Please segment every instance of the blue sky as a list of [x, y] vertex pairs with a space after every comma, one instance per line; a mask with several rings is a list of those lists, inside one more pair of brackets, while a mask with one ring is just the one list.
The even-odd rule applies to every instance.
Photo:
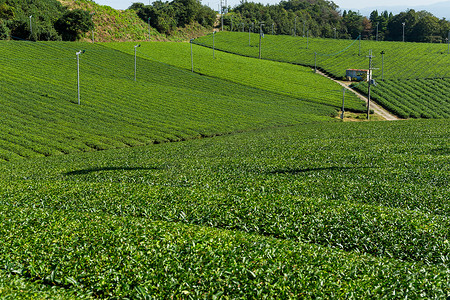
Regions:
[[[440, 2], [445, 2], [445, 0], [378, 0], [366, 1], [344, 0], [335, 0], [334, 2], [341, 8], [358, 10], [359, 9], [370, 7], [386, 6], [387, 10], [391, 6], [400, 6], [404, 5], [405, 9], [408, 8], [414, 8], [414, 6], [422, 6]], [[93, 0], [97, 3], [103, 5], [107, 5], [117, 9], [125, 9], [129, 7], [133, 2], [141, 2], [145, 4], [148, 4], [152, 2], [151, 0], [143, 0], [139, 1], [135, 0]], [[201, 0], [203, 4], [208, 5], [216, 10], [221, 0]], [[264, 4], [268, 4], [269, 3], [274, 4], [279, 2], [279, 0], [255, 0], [252, 2], [260, 2]], [[234, 6], [240, 3], [240, 0], [227, 0], [229, 6]]]

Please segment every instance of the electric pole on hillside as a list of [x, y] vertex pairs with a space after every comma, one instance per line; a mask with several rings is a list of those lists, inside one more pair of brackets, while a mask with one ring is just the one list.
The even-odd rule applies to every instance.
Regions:
[[134, 59], [135, 57], [134, 64], [134, 81], [136, 81], [137, 73], [137, 48], [141, 46], [140, 44], [134, 46]]
[[223, 19], [224, 15], [223, 17], [223, 0], [221, 0], [220, 3], [220, 9], [219, 13], [221, 13], [221, 31], [223, 31], [224, 20]]
[[402, 41], [405, 42], [405, 27], [406, 23], [404, 22], [402, 23], [403, 29], [403, 34]]
[[263, 36], [264, 36], [262, 28], [263, 25], [264, 27], [264, 23], [262, 21], [260, 24], [260, 30], [259, 45], [259, 59], [261, 59], [261, 41]]
[[31, 37], [33, 33], [32, 30], [32, 15], [29, 16], [30, 22], [30, 35]]
[[298, 16], [295, 16], [295, 20], [294, 31], [294, 36], [296, 36], [297, 21]]
[[450, 29], [449, 31], [447, 40], [448, 46], [448, 54], [450, 54]]
[[377, 23], [376, 30], [376, 41], [378, 41], [378, 35], [379, 27], [379, 23]]
[[374, 57], [372, 54], [372, 50], [369, 51], [369, 56], [366, 56], [369, 58], [369, 62], [368, 77], [368, 93], [367, 112], [367, 120], [369, 120], [370, 108], [370, 103], [371, 87], [372, 83], [375, 87], [377, 85], [372, 77], [373, 70], [375, 70], [376, 69], [372, 67], [372, 58]]
[[81, 50], [77, 52], [76, 51], [77, 61], [77, 83], [78, 99], [78, 105], [80, 105], [80, 76], [79, 59], [79, 55], [85, 52], [85, 50]]
[[191, 57], [191, 72], [194, 72], [194, 67], [193, 56], [193, 52], [192, 43], [194, 39], [191, 39], [190, 41]]

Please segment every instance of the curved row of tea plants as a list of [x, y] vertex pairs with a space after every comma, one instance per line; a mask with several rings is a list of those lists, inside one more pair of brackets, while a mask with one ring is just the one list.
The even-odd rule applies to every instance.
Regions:
[[[96, 44], [48, 42], [44, 43], [18, 42], [0, 42], [2, 54], [0, 73], [0, 109], [2, 113], [0, 124], [0, 160], [10, 160], [22, 157], [47, 156], [56, 154], [124, 147], [188, 139], [260, 128], [281, 126], [326, 120], [335, 112], [336, 108], [266, 91], [192, 73], [157, 62], [138, 58], [137, 82], [134, 81], [134, 56]], [[83, 49], [87, 51], [80, 55], [81, 105], [77, 105], [77, 67], [76, 52]]]
[[[368, 54], [371, 49], [374, 56], [373, 61], [373, 66], [378, 69], [374, 70], [374, 79], [402, 79], [441, 78], [450, 77], [450, 57], [446, 44], [409, 43], [393, 42], [385, 42], [350, 40], [341, 40], [271, 35], [265, 35], [262, 41], [262, 58], [266, 59], [310, 66], [315, 66], [315, 53], [317, 53], [316, 65], [336, 78], [342, 78], [345, 74], [346, 69], [367, 69], [369, 65]], [[220, 32], [215, 35], [215, 45], [216, 49], [252, 57], [259, 57], [259, 34], [250, 34], [250, 46], [249, 42], [249, 34], [240, 32]], [[197, 38], [194, 42], [212, 48], [213, 40], [212, 35]], [[379, 54], [384, 51], [384, 55]]]
[[[193, 50], [194, 72], [226, 80], [235, 83], [294, 97], [304, 101], [310, 101], [334, 106], [338, 109], [342, 107], [342, 87], [318, 74], [314, 74], [310, 68], [281, 63], [238, 56], [194, 45]], [[146, 43], [144, 47], [139, 48], [138, 55], [143, 58], [158, 61], [191, 71], [190, 45], [186, 43]], [[345, 101], [345, 110], [359, 112], [365, 112], [365, 103], [352, 93], [347, 93]], [[132, 55], [134, 43], [109, 43], [105, 45]]]
[[[373, 86], [371, 90], [371, 98], [388, 110], [403, 118], [450, 118], [450, 79], [428, 79], [406, 80], [392, 80], [380, 81], [377, 86]], [[354, 87], [362, 93], [367, 93], [367, 83], [363, 83]]]
[[[427, 79], [427, 83], [431, 86], [438, 85], [450, 76], [450, 55], [446, 50], [446, 45], [438, 44], [425, 44], [390, 42], [360, 41], [352, 41], [265, 35], [263, 39], [261, 50], [265, 59], [287, 62], [311, 66], [315, 65], [336, 78], [343, 78], [346, 69], [368, 69], [369, 65], [367, 56], [370, 50], [373, 54], [374, 77], [384, 88], [374, 88], [375, 98], [384, 107], [401, 117], [424, 118], [447, 118], [450, 106], [445, 95], [445, 88], [431, 89], [427, 94], [416, 90], [414, 83]], [[249, 47], [248, 39], [249, 35], [244, 33], [218, 33], [215, 38], [215, 47], [222, 50], [256, 58], [259, 54], [259, 35], [250, 35], [251, 42]], [[212, 36], [198, 38], [195, 43], [212, 48]], [[364, 93], [368, 85], [363, 85], [358, 89]], [[442, 97], [442, 93], [444, 96], [442, 100], [434, 100]], [[396, 90], [395, 94], [388, 91]], [[393, 87], [400, 85], [404, 88]], [[400, 80], [405, 80], [401, 84]]]
[[223, 295], [233, 298], [244, 296], [280, 295], [284, 298], [315, 297], [401, 298], [408, 297], [440, 298], [449, 296], [450, 211], [449, 120], [414, 120], [401, 122], [345, 123], [321, 123], [266, 130], [184, 142], [0, 163], [0, 218], [3, 240], [0, 246], [0, 259], [3, 270], [33, 282], [61, 286], [83, 295], [101, 297], [210, 297]]

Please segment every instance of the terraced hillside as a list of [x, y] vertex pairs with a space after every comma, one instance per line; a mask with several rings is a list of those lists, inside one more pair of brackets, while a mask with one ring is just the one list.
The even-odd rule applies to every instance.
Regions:
[[63, 298], [168, 298], [259, 297], [280, 298], [446, 298], [450, 291], [448, 264], [450, 249], [449, 188], [450, 128], [448, 119], [398, 122], [321, 123], [258, 131], [214, 138], [98, 152], [0, 163], [0, 266], [0, 296]]
[[[450, 118], [450, 78], [443, 78], [439, 79], [420, 79], [398, 80], [388, 80], [378, 82], [376, 87], [372, 87], [372, 98], [384, 107], [402, 118]], [[354, 88], [364, 93], [367, 93], [367, 84], [363, 83]]]
[[[373, 56], [374, 77], [379, 84], [378, 88], [373, 86], [374, 99], [385, 108], [403, 118], [448, 118], [448, 113], [450, 106], [446, 82], [450, 75], [450, 56], [447, 45], [441, 44], [408, 43], [365, 41], [354, 41], [265, 35], [261, 45], [262, 58], [311, 66], [315, 65], [336, 78], [342, 78], [345, 74], [345, 70], [350, 68], [363, 69], [369, 69], [369, 61], [367, 57], [371, 49]], [[215, 48], [251, 57], [259, 57], [259, 34], [222, 32], [215, 36]], [[198, 38], [195, 43], [208, 47], [212, 47], [212, 35]], [[367, 85], [362, 84], [355, 89], [367, 94]]]
[[[262, 58], [311, 66], [315, 66], [315, 53], [317, 53], [316, 65], [336, 78], [343, 78], [346, 69], [367, 69], [369, 65], [368, 55], [371, 49], [374, 56], [373, 61], [373, 67], [377, 68], [372, 76], [377, 79], [392, 79], [413, 79], [450, 77], [450, 55], [447, 44], [385, 42], [350, 40], [341, 40], [271, 35], [265, 35], [262, 41]], [[247, 56], [259, 57], [259, 34], [251, 33], [249, 46], [249, 34], [240, 32], [219, 32], [215, 38], [215, 48]], [[213, 39], [211, 34], [194, 40], [198, 44], [212, 47]], [[379, 54], [384, 51], [384, 55]]]
[[[193, 45], [193, 70], [197, 73], [226, 80], [235, 83], [297, 98], [302, 101], [309, 101], [332, 106], [340, 110], [342, 106], [343, 91], [341, 87], [320, 75], [312, 73], [310, 68], [263, 60], [248, 58], [217, 51]], [[138, 56], [147, 59], [160, 62], [191, 71], [192, 65], [190, 54], [190, 45], [186, 43], [146, 43], [144, 47], [138, 48]], [[347, 93], [345, 100], [345, 110], [357, 112], [362, 112], [366, 111], [365, 104], [352, 93]], [[129, 54], [134, 54], [134, 43], [109, 43], [105, 45]]]
[[[99, 45], [87, 43], [64, 43], [0, 42], [0, 48], [3, 53], [0, 84], [2, 118], [0, 136], [0, 160], [10, 160], [23, 157], [47, 156], [68, 153], [141, 145], [209, 136], [268, 127], [284, 126], [326, 120], [337, 110], [332, 106], [319, 104], [218, 79], [210, 78], [168, 66], [162, 63], [140, 58], [137, 62], [138, 67], [137, 82], [134, 81], [134, 56]], [[77, 105], [77, 67], [76, 52], [82, 49], [87, 51], [80, 56], [81, 105]]]

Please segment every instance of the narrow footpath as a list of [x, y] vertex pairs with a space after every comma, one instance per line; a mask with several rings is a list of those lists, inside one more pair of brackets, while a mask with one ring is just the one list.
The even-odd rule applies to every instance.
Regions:
[[[402, 120], [380, 106], [371, 99], [370, 104], [370, 109], [374, 111], [374, 113], [380, 116], [389, 121], [391, 121]], [[350, 88], [349, 86], [351, 82], [344, 82], [337, 80], [334, 79], [330, 77], [318, 70], [317, 69], [317, 73], [325, 77], [338, 83], [342, 86], [346, 88], [348, 90], [352, 92], [365, 102], [367, 106], [367, 98], [358, 92]]]

